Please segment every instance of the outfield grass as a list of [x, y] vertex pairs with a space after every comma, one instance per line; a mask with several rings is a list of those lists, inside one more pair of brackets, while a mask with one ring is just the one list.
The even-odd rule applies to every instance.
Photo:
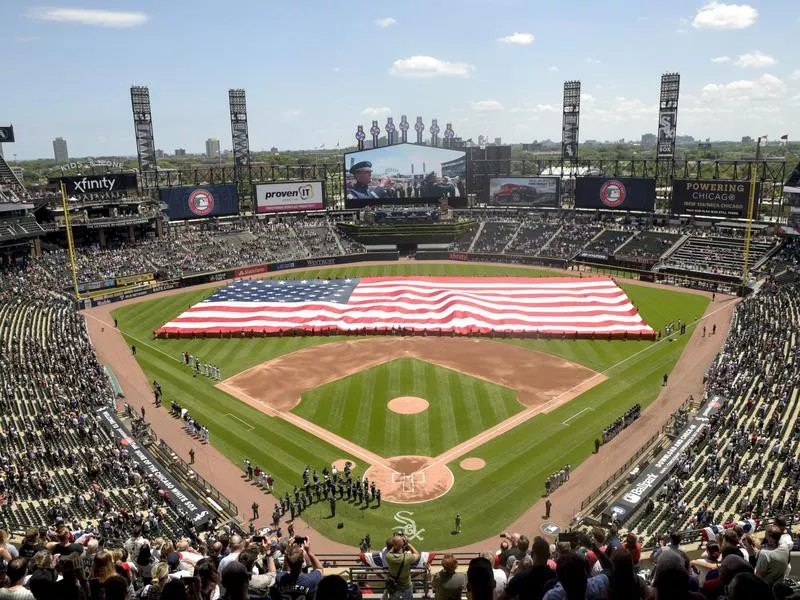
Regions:
[[[302, 393], [302, 402], [292, 412], [386, 458], [403, 455], [436, 456], [510, 417], [525, 408], [516, 400], [516, 391], [415, 358], [398, 358]], [[421, 413], [401, 415], [386, 409], [387, 402], [398, 396], [416, 396], [426, 399], [431, 406]]]
[[[637, 402], [646, 407], [660, 393], [662, 375], [671, 371], [693, 329], [691, 325], [686, 335], [669, 344], [639, 341], [543, 340], [513, 340], [503, 341], [563, 357], [608, 375], [606, 381], [549, 414], [536, 417], [468, 454], [487, 460], [487, 467], [478, 471], [462, 471], [457, 463], [449, 465], [455, 475], [455, 484], [448, 494], [436, 501], [408, 506], [385, 504], [380, 509], [360, 510], [343, 505], [339, 511], [347, 525], [340, 531], [328, 516], [327, 505], [313, 507], [303, 515], [313, 526], [330, 538], [355, 545], [366, 532], [378, 539], [398, 526], [393, 513], [410, 508], [418, 525], [424, 529], [425, 548], [445, 548], [470, 543], [494, 535], [541, 497], [545, 477], [568, 462], [575, 467], [591, 453], [594, 441], [602, 429]], [[274, 475], [279, 493], [301, 481], [300, 475], [306, 464], [318, 466], [346, 457], [340, 450], [280, 419], [274, 419], [214, 388], [207, 378], [194, 378], [179, 365], [183, 350], [221, 366], [223, 378], [270, 359], [312, 345], [352, 339], [339, 337], [302, 337], [189, 340], [152, 340], [152, 331], [214, 291], [207, 288], [118, 308], [112, 312], [128, 342], [137, 344], [136, 357], [149, 380], [159, 379], [167, 401], [175, 399], [211, 430], [211, 442], [238, 466], [245, 456]], [[464, 264], [388, 263], [377, 266], [348, 266], [304, 272], [303, 278], [416, 274], [464, 276], [554, 276], [555, 272], [501, 266]], [[657, 329], [678, 318], [690, 324], [702, 315], [709, 300], [703, 296], [630, 284], [621, 284], [648, 323]], [[457, 510], [462, 513], [464, 530], [457, 538], [451, 535], [452, 517]], [[256, 430], [243, 432], [239, 420], [250, 423]], [[360, 413], [348, 411], [350, 420], [359, 422]], [[566, 425], [562, 422], [589, 407]], [[297, 274], [284, 274], [280, 277], [301, 277]]]

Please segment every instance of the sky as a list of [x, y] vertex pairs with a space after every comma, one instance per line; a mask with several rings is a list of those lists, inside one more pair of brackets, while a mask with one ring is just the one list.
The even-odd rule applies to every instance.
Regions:
[[427, 128], [435, 117], [442, 128], [450, 121], [458, 137], [477, 139], [479, 133], [508, 143], [560, 138], [563, 81], [582, 81], [580, 140], [637, 139], [656, 130], [660, 76], [667, 71], [682, 74], [677, 134], [715, 140], [800, 134], [799, 2], [795, 0], [757, 0], [744, 4], [699, 0], [573, 0], [569, 2], [530, 0], [380, 0], [358, 3], [329, 0], [168, 0], [62, 1], [0, 0], [0, 55], [3, 59], [0, 80], [0, 125], [13, 123], [17, 141], [4, 147], [6, 158], [52, 157], [52, 138], [65, 137], [71, 157], [136, 154], [130, 103], [130, 85], [149, 86], [156, 147], [170, 154], [178, 147], [202, 153], [206, 137], [220, 138], [223, 148], [231, 148], [227, 89], [246, 89], [251, 150], [352, 146], [358, 123], [368, 129], [376, 118], [383, 129], [387, 117], [422, 116]]

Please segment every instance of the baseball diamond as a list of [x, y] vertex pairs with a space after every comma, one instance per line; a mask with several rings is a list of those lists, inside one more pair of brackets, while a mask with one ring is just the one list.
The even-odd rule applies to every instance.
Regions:
[[[210, 440], [237, 465], [246, 457], [274, 477], [276, 497], [302, 482], [300, 476], [306, 465], [319, 470], [346, 455], [369, 480], [381, 482], [382, 501], [336, 511], [346, 525], [341, 529], [324, 519], [326, 507], [312, 503], [303, 513], [305, 523], [329, 537], [354, 545], [364, 527], [377, 532], [392, 528], [391, 504], [413, 504], [415, 519], [425, 527], [429, 541], [440, 546], [451, 545], [449, 527], [434, 516], [455, 509], [475, 524], [459, 541], [463, 544], [490, 535], [489, 527], [479, 526], [489, 514], [511, 523], [543, 492], [546, 476], [568, 463], [576, 467], [591, 451], [596, 428], [606, 425], [633, 404], [649, 405], [661, 389], [661, 375], [671, 370], [708, 302], [705, 296], [668, 289], [618, 282], [649, 325], [658, 331], [676, 317], [688, 325], [687, 334], [664, 340], [461, 339], [442, 337], [366, 337], [314, 336], [261, 338], [153, 339], [149, 332], [209, 292], [169, 293], [166, 297], [116, 308], [113, 313], [128, 344], [137, 344], [136, 358], [149, 380], [158, 379], [166, 398], [181, 395], [183, 407], [210, 430]], [[347, 275], [427, 274], [552, 276], [557, 273], [529, 269], [464, 265], [394, 265], [347, 267]], [[431, 406], [417, 415], [399, 415], [385, 407], [392, 398], [405, 395], [423, 397]], [[196, 376], [194, 368], [181, 364], [184, 352], [219, 365], [224, 377], [221, 381]], [[533, 498], [496, 497], [486, 486], [496, 472], [503, 471], [511, 489], [528, 489]], [[486, 468], [470, 470], [459, 467], [461, 461], [474, 455], [485, 461]], [[346, 271], [336, 268], [304, 272], [307, 277], [338, 277]], [[529, 457], [523, 470], [514, 466], [520, 454]], [[105, 306], [93, 310], [108, 314]]]

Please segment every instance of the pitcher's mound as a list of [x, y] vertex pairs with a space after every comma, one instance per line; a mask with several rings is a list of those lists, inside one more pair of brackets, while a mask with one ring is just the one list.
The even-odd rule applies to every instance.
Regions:
[[416, 414], [425, 411], [429, 406], [429, 402], [422, 398], [413, 396], [401, 396], [390, 400], [387, 405], [388, 409], [399, 414]]
[[471, 458], [465, 458], [460, 462], [460, 466], [462, 469], [470, 471], [479, 470], [485, 467], [486, 463], [483, 459], [473, 457]]
[[454, 476], [446, 464], [439, 463], [433, 464], [433, 458], [421, 456], [401, 456], [387, 459], [388, 467], [381, 465], [373, 465], [368, 468], [365, 475], [370, 481], [374, 481], [381, 491], [382, 500], [399, 503], [419, 503], [435, 499], [447, 493], [454, 483]]

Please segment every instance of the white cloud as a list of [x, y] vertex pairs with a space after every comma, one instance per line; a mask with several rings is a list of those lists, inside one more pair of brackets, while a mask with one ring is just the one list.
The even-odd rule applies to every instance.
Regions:
[[744, 68], [762, 68], [776, 64], [776, 59], [757, 50], [753, 52], [742, 54], [738, 58], [733, 64], [736, 66]]
[[681, 28], [680, 28], [676, 30], [676, 33], [680, 35], [685, 35], [689, 33], [688, 30]]
[[46, 7], [37, 7], [29, 10], [28, 17], [38, 20], [77, 23], [96, 26], [120, 28], [134, 27], [144, 24], [149, 20], [149, 16], [141, 12], [132, 12], [86, 9]]
[[375, 25], [382, 28], [386, 28], [391, 26], [397, 24], [397, 20], [392, 17], [387, 17], [383, 18], [375, 19]]
[[389, 73], [394, 76], [417, 78], [430, 78], [440, 76], [450, 76], [455, 77], [468, 78], [475, 67], [466, 63], [457, 63], [441, 60], [434, 57], [421, 55], [416, 55], [406, 59], [399, 59], [395, 60], [389, 70]]
[[588, 64], [601, 64], [601, 60], [592, 58], [593, 57], [587, 57], [584, 61]]
[[796, 102], [800, 102], [800, 94], [799, 94], [792, 97], [792, 100]]
[[479, 111], [492, 111], [503, 110], [504, 107], [502, 103], [496, 100], [489, 99], [485, 100], [475, 101], [471, 102], [472, 108]]
[[549, 104], [537, 103], [539, 104], [529, 105], [522, 107], [516, 107], [511, 110], [511, 112], [518, 113], [534, 113], [555, 112], [559, 112], [563, 109], [560, 105], [554, 104]]
[[498, 38], [497, 41], [507, 44], [528, 45], [534, 42], [535, 37], [532, 33], [526, 32], [522, 33], [518, 32], [515, 32], [510, 35]]
[[556, 66], [550, 66], [548, 69], [548, 71], [555, 73], [559, 72], [561, 70]]
[[594, 96], [590, 94], [586, 93], [581, 93], [580, 99], [582, 104], [590, 104], [595, 102], [596, 100]]
[[700, 8], [692, 21], [692, 27], [699, 29], [712, 29], [716, 30], [735, 29], [744, 29], [754, 24], [758, 17], [758, 11], [752, 6], [745, 4], [729, 4], [713, 1]]
[[711, 62], [720, 64], [723, 63], [727, 63], [731, 61], [731, 58], [728, 56], [719, 56], [714, 58], [713, 59], [712, 57]]
[[391, 113], [391, 109], [388, 107], [367, 107], [361, 111], [361, 115], [372, 118], [375, 118], [388, 115]]
[[708, 83], [702, 89], [701, 99], [707, 101], [728, 100], [738, 102], [753, 100], [765, 100], [778, 98], [784, 95], [786, 91], [785, 83], [773, 75], [765, 74], [755, 80], [737, 80], [724, 84]]
[[795, 80], [800, 80], [800, 69], [794, 69], [790, 75], [790, 79]]

